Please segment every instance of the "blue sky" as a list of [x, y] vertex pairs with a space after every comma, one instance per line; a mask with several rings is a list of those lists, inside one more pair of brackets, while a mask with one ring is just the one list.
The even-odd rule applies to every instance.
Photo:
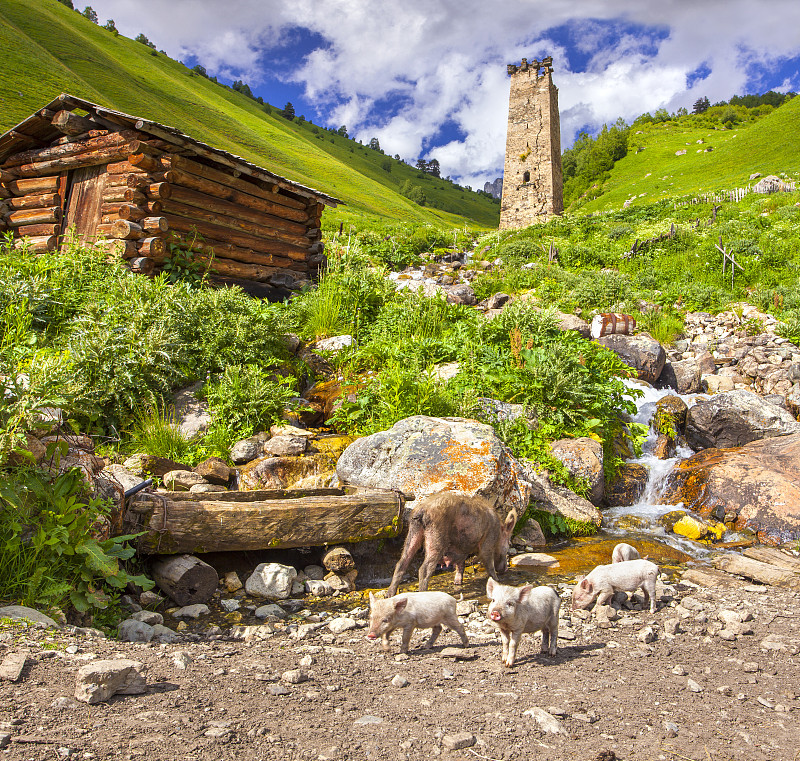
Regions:
[[800, 3], [795, 0], [538, 0], [401, 0], [93, 0], [101, 23], [112, 17], [123, 34], [132, 37], [142, 31], [160, 48], [191, 66], [198, 62], [224, 82], [242, 79], [266, 101], [281, 107], [290, 100], [298, 113], [319, 124], [336, 128], [346, 124], [351, 136], [366, 142], [377, 136], [385, 152], [410, 160], [438, 158], [444, 175], [478, 187], [502, 174], [508, 91], [506, 64], [551, 54], [554, 60], [554, 82], [558, 85], [563, 147], [569, 147], [580, 129], [595, 130], [621, 116], [629, 122], [642, 113], [664, 107], [673, 112], [705, 95], [713, 102], [738, 94], [800, 89]]

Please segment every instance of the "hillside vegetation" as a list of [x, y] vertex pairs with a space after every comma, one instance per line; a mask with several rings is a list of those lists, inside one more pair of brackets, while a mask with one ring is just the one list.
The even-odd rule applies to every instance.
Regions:
[[661, 119], [640, 117], [627, 129], [627, 151], [619, 151], [620, 126], [616, 125], [597, 136], [597, 141], [607, 144], [617, 160], [602, 168], [608, 171], [590, 188], [588, 183], [578, 187], [578, 193], [564, 202], [572, 201], [571, 210], [583, 213], [620, 209], [628, 198], [636, 205], [651, 204], [661, 199], [748, 186], [751, 173], [784, 175], [789, 179], [800, 178], [800, 144], [796, 139], [797, 126], [800, 122], [800, 98], [793, 98], [773, 110], [764, 106], [748, 109], [742, 106], [716, 106], [702, 114], [666, 115]]
[[[154, 49], [100, 27], [55, 0], [4, 0], [0, 20], [0, 75], [0, 130], [6, 131], [64, 91], [115, 109], [168, 124], [208, 143], [241, 156], [276, 173], [344, 200], [348, 205], [326, 215], [329, 222], [369, 215], [448, 227], [469, 224], [486, 227], [496, 226], [500, 207], [488, 197], [433, 176], [337, 134], [298, 119], [290, 121], [279, 115], [277, 110], [200, 75]], [[426, 205], [417, 204], [399, 192], [406, 183], [422, 188]]]

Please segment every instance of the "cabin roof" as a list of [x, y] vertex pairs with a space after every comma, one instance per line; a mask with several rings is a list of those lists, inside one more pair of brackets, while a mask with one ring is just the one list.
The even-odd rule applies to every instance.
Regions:
[[104, 128], [113, 130], [128, 129], [136, 130], [174, 145], [177, 153], [201, 158], [253, 178], [272, 183], [286, 190], [302, 196], [315, 198], [319, 202], [334, 207], [345, 202], [338, 199], [275, 174], [236, 155], [204, 143], [172, 127], [105, 107], [66, 93], [63, 93], [41, 109], [0, 136], [0, 164], [15, 153], [35, 147], [39, 144], [47, 144], [64, 135], [53, 127], [49, 119], [41, 115], [43, 111], [81, 110], [87, 113]]

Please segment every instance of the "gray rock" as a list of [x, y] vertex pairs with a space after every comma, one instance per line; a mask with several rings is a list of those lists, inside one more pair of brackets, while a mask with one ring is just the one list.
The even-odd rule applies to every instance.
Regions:
[[253, 614], [258, 618], [263, 620], [270, 619], [283, 620], [288, 618], [288, 613], [283, 608], [276, 604], [272, 603], [258, 607]]
[[597, 343], [609, 349], [618, 355], [623, 362], [636, 370], [639, 379], [652, 384], [656, 382], [661, 374], [666, 361], [666, 354], [662, 346], [655, 340], [645, 335], [638, 335], [632, 336], [617, 334], [613, 334], [597, 339]]
[[325, 570], [322, 566], [316, 565], [309, 565], [304, 568], [303, 571], [308, 579], [313, 580], [322, 580], [325, 575]]
[[689, 690], [696, 693], [700, 693], [704, 691], [703, 686], [691, 679], [687, 679], [687, 686]]
[[470, 747], [475, 744], [476, 738], [474, 735], [468, 732], [461, 732], [454, 734], [447, 734], [442, 737], [442, 744], [444, 748], [451, 750], [457, 750]]
[[285, 672], [281, 675], [281, 680], [286, 683], [293, 684], [298, 684], [309, 680], [308, 674], [302, 669], [293, 669]]
[[392, 678], [391, 683], [394, 687], [402, 688], [409, 685], [409, 680], [405, 677], [399, 674], [397, 674]]
[[128, 470], [122, 464], [112, 464], [105, 467], [94, 479], [95, 496], [111, 500], [118, 503], [125, 491], [143, 482], [144, 479]]
[[687, 443], [694, 449], [738, 447], [753, 441], [800, 432], [800, 425], [789, 412], [764, 400], [756, 394], [743, 390], [734, 390], [699, 402], [690, 408], [687, 416], [686, 431]]
[[500, 422], [510, 422], [527, 416], [527, 412], [524, 405], [511, 403], [484, 397], [478, 397], [476, 400], [480, 410], [480, 417], [494, 425]]
[[355, 620], [349, 617], [344, 616], [333, 619], [328, 625], [329, 630], [334, 634], [339, 634], [356, 628], [357, 624]]
[[477, 304], [477, 298], [471, 286], [463, 284], [447, 287], [445, 290], [447, 302], [453, 304], [458, 304], [470, 306]]
[[673, 361], [667, 360], [656, 384], [658, 388], [671, 388], [682, 394], [699, 393], [702, 388], [702, 374], [700, 364], [693, 358], [680, 361]]
[[139, 602], [143, 607], [160, 605], [164, 600], [164, 598], [156, 593], [149, 590], [142, 592], [139, 596]]
[[241, 464], [249, 462], [261, 456], [264, 443], [269, 437], [267, 433], [261, 433], [254, 436], [238, 441], [231, 447], [230, 456], [232, 461], [237, 464]]
[[193, 484], [189, 489], [189, 493], [219, 493], [227, 491], [226, 487], [220, 485], [207, 483]]
[[557, 734], [566, 734], [565, 730], [561, 722], [552, 715], [543, 709], [538, 707], [533, 707], [523, 712], [523, 716], [529, 716], [535, 720], [540, 729], [546, 733]]
[[316, 351], [330, 351], [337, 352], [353, 344], [353, 337], [350, 335], [340, 335], [316, 341], [311, 348]]
[[246, 592], [251, 596], [270, 599], [285, 599], [291, 596], [292, 584], [297, 575], [296, 571], [293, 567], [274, 563], [260, 563], [245, 583]]
[[163, 617], [160, 613], [152, 611], [143, 610], [133, 613], [130, 617], [131, 619], [145, 623], [151, 626], [158, 624], [163, 624]]
[[221, 458], [215, 457], [210, 457], [197, 465], [193, 470], [209, 483], [209, 484], [226, 487], [230, 481], [233, 471]]
[[142, 694], [147, 690], [145, 676], [146, 668], [142, 663], [127, 659], [93, 661], [79, 668], [76, 681], [75, 698], [82, 702], [93, 704], [106, 701], [115, 694], [131, 695]]
[[184, 618], [199, 619], [200, 616], [209, 614], [210, 610], [208, 606], [201, 603], [181, 607], [172, 613], [174, 618]]
[[567, 517], [580, 522], [591, 523], [598, 527], [602, 524], [602, 514], [592, 503], [564, 487], [556, 486], [551, 483], [546, 473], [539, 473], [531, 466], [527, 472], [527, 477], [531, 486], [532, 498], [541, 504], [541, 508], [549, 512]]
[[228, 598], [220, 600], [220, 605], [224, 611], [228, 613], [233, 612], [237, 610], [241, 607], [240, 601], [234, 598]]
[[53, 628], [57, 629], [61, 626], [50, 617], [36, 610], [29, 607], [18, 605], [11, 605], [9, 606], [0, 607], [0, 618], [10, 618], [16, 620], [23, 619], [39, 625], [45, 628]]
[[305, 592], [319, 597], [332, 595], [334, 591], [333, 586], [325, 580], [311, 579], [306, 579], [304, 583]]
[[207, 400], [199, 398], [198, 393], [204, 384], [201, 380], [194, 384], [179, 391], [174, 395], [173, 406], [174, 418], [181, 434], [188, 439], [193, 439], [199, 435], [207, 432], [211, 424], [212, 417]]
[[180, 634], [172, 629], [161, 624], [155, 624], [153, 627], [153, 633], [152, 642], [163, 643], [167, 644], [176, 642], [181, 640], [182, 638]]
[[503, 292], [499, 292], [492, 295], [487, 301], [486, 308], [490, 310], [502, 308], [511, 298], [511, 296]]

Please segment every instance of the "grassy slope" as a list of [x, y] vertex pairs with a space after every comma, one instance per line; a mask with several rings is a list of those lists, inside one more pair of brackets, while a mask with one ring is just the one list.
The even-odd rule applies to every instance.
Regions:
[[[628, 155], [614, 166], [602, 196], [584, 205], [581, 212], [619, 209], [627, 198], [645, 193], [635, 204], [644, 204], [666, 197], [715, 190], [731, 189], [748, 185], [751, 173], [759, 172], [763, 175], [785, 173], [791, 177], [800, 173], [800, 141], [796, 140], [797, 126], [800, 122], [800, 96], [790, 101], [756, 122], [729, 130], [669, 122], [662, 125], [647, 125], [633, 128], [630, 135]], [[685, 149], [688, 153], [677, 157], [674, 152]], [[714, 147], [711, 153], [702, 152], [706, 147]], [[636, 152], [638, 146], [644, 147], [644, 151]]]
[[[246, 158], [281, 175], [343, 199], [348, 205], [340, 213], [349, 218], [372, 214], [399, 220], [462, 226], [466, 218], [480, 226], [496, 226], [500, 208], [487, 199], [435, 178], [422, 177], [415, 169], [392, 159], [389, 173], [379, 167], [387, 157], [320, 129], [321, 140], [311, 132], [312, 125], [288, 122], [278, 116], [268, 115], [258, 103], [190, 72], [183, 65], [160, 54], [152, 55], [150, 48], [122, 36], [116, 37], [54, 0], [3, 0], [0, 26], [0, 131], [10, 128], [63, 91], [130, 113], [171, 125], [210, 144]], [[398, 189], [407, 178], [423, 186], [428, 197], [456, 215], [417, 205], [399, 195]]]

